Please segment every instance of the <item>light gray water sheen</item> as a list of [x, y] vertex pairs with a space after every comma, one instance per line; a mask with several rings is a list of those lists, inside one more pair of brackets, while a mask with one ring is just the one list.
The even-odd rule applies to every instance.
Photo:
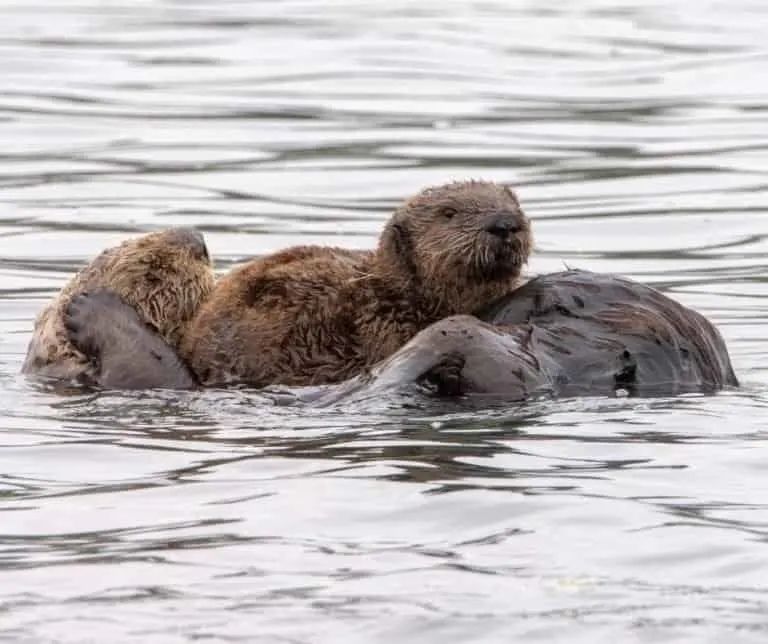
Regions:
[[[693, 642], [765, 642], [768, 637], [768, 269], [768, 4], [761, 0], [391, 0], [379, 3], [360, 0], [4, 0], [0, 9], [0, 412], [0, 641], [32, 644], [226, 642], [300, 643]], [[54, 394], [17, 376], [35, 314], [73, 272], [106, 246], [143, 231], [182, 224], [203, 228], [219, 269], [286, 245], [313, 242], [369, 248], [394, 204], [427, 184], [479, 176], [516, 183], [538, 238], [532, 273], [570, 266], [622, 273], [657, 286], [715, 320], [726, 339], [743, 386], [739, 392], [658, 400], [582, 399], [479, 412], [459, 406], [422, 408], [384, 400], [372, 408], [312, 411], [272, 407], [242, 391], [171, 394]]]

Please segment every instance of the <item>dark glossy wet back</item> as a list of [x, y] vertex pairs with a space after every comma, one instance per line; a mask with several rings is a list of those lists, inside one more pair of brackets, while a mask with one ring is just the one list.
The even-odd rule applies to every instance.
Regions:
[[624, 389], [631, 393], [673, 394], [681, 391], [712, 390], [738, 385], [724, 341], [718, 331], [706, 318], [650, 287], [621, 277], [575, 270], [545, 275], [534, 279], [520, 289], [479, 311], [478, 316], [489, 323], [514, 329], [510, 333], [520, 337], [523, 348], [534, 356], [547, 356], [558, 367], [551, 377], [557, 391], [563, 394], [600, 393], [607, 389]]

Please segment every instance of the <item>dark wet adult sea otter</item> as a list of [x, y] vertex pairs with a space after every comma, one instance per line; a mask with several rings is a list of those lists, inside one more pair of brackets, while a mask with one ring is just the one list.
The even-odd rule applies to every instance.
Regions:
[[478, 394], [518, 401], [541, 395], [557, 397], [612, 395], [666, 396], [695, 392], [709, 393], [739, 385], [723, 338], [714, 325], [702, 315], [646, 285], [614, 275], [573, 270], [536, 277], [517, 290], [479, 309], [474, 316], [453, 316], [439, 321], [421, 332], [397, 352], [365, 374], [321, 394], [314, 402], [322, 405], [372, 396], [420, 382], [443, 396]]

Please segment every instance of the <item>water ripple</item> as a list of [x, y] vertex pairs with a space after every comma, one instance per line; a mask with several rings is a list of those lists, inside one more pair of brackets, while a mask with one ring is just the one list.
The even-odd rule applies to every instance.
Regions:
[[[767, 9], [761, 0], [535, 2], [490, 0], [365, 3], [354, 0], [260, 2], [9, 0], [3, 4], [0, 182], [0, 487], [3, 642], [119, 642], [217, 642], [458, 641], [764, 641], [766, 628], [764, 455], [768, 347], [765, 262], [768, 245], [768, 99], [765, 87]], [[371, 248], [386, 217], [405, 196], [428, 184], [479, 176], [515, 184], [537, 234], [533, 273], [572, 266], [634, 275], [710, 316], [724, 333], [744, 387], [735, 393], [650, 400], [578, 399], [490, 409], [377, 400], [352, 409], [296, 410], [239, 390], [172, 394], [87, 394], [35, 387], [17, 375], [35, 314], [73, 272], [105, 247], [136, 233], [179, 224], [201, 227], [220, 271], [250, 257], [302, 242]]]

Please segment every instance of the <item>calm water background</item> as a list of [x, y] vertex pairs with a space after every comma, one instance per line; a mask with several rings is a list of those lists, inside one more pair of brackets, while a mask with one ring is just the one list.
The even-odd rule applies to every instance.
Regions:
[[[3, 0], [0, 17], [0, 642], [330, 642], [765, 642], [768, 637], [768, 299], [768, 5], [762, 0], [387, 1]], [[655, 285], [711, 317], [723, 332], [744, 387], [738, 393], [651, 401], [582, 399], [478, 413], [459, 408], [420, 409], [393, 402], [369, 409], [306, 411], [272, 408], [238, 391], [175, 395], [53, 396], [17, 376], [35, 314], [80, 265], [130, 234], [183, 223], [202, 227], [219, 268], [292, 244], [316, 242], [369, 248], [396, 202], [427, 184], [478, 176], [513, 182], [534, 222], [539, 247], [532, 273], [572, 266], [623, 273]]]

